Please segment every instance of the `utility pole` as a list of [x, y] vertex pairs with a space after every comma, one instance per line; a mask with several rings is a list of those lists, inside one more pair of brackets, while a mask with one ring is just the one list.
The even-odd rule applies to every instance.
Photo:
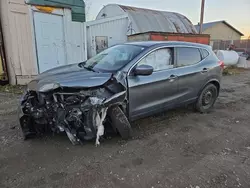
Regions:
[[205, 4], [205, 0], [202, 0], [201, 6], [201, 10], [200, 21], [200, 29], [199, 33], [202, 34], [203, 21], [204, 17], [204, 10]]

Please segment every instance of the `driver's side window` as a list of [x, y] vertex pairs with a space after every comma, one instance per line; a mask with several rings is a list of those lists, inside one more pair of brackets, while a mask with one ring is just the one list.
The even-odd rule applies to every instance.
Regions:
[[171, 48], [163, 48], [165, 49], [160, 49], [155, 51], [151, 53], [145, 57], [139, 62], [137, 66], [144, 65], [149, 65], [153, 67], [154, 71], [155, 72], [164, 70], [173, 68], [174, 67], [173, 62], [173, 52]]

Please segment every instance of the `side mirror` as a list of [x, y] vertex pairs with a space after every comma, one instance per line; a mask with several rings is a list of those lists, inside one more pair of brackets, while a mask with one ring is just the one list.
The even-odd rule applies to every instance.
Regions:
[[141, 66], [137, 66], [134, 71], [134, 74], [137, 75], [147, 76], [152, 74], [154, 69], [153, 68], [152, 66], [148, 65], [139, 65]]

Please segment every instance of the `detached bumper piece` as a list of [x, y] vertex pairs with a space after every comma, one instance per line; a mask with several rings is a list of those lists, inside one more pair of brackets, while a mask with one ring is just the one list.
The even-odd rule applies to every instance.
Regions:
[[109, 121], [114, 131], [120, 133], [123, 139], [129, 138], [131, 133], [131, 126], [126, 116], [121, 107], [125, 105], [126, 97], [126, 91], [124, 90], [115, 93], [108, 89], [102, 88], [90, 90], [73, 92], [60, 92], [40, 93], [33, 91], [27, 92], [22, 99], [20, 109], [19, 117], [20, 123], [23, 133], [25, 139], [31, 138], [35, 136], [41, 136], [49, 132], [58, 133], [65, 132], [73, 145], [80, 144], [86, 140], [96, 140], [96, 145], [100, 145], [100, 138], [105, 134], [105, 126]]

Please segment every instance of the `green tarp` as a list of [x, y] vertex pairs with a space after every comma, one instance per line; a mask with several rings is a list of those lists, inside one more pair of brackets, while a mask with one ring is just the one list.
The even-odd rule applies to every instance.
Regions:
[[83, 22], [85, 22], [85, 4], [83, 0], [26, 0], [26, 3], [32, 5], [49, 6], [65, 8], [70, 8], [72, 12], [72, 21]]

